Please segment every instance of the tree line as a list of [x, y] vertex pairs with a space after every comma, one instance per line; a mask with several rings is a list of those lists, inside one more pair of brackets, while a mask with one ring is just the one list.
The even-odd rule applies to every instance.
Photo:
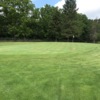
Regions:
[[95, 42], [100, 41], [100, 19], [96, 19], [92, 20], [88, 19], [86, 15], [84, 14], [77, 13], [76, 0], [65, 0], [65, 3], [62, 9], [60, 9], [57, 7], [51, 6], [47, 4], [44, 7], [38, 8], [35, 7], [35, 3], [34, 5], [31, 0], [1, 0], [0, 3], [0, 39], [12, 39], [16, 40], [21, 39], [35, 40], [52, 41], [74, 41], [91, 42]]

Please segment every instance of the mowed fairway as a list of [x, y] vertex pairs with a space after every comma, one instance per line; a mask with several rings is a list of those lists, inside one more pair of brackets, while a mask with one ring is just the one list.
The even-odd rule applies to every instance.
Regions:
[[62, 42], [56, 43], [58, 42], [28, 42], [1, 42], [0, 45], [0, 100], [100, 100], [100, 44], [75, 43], [70, 43]]

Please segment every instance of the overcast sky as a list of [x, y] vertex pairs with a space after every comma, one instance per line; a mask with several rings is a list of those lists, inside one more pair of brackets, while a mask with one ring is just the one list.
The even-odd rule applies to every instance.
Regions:
[[[92, 19], [99, 18], [100, 18], [100, 0], [76, 0], [77, 2], [77, 8], [79, 8], [78, 12], [81, 13], [86, 14], [88, 18]], [[58, 6], [59, 8], [63, 8], [62, 7], [65, 2], [65, 0], [33, 0], [33, 2], [36, 6], [37, 7], [42, 7], [46, 4], [49, 4], [53, 6]]]

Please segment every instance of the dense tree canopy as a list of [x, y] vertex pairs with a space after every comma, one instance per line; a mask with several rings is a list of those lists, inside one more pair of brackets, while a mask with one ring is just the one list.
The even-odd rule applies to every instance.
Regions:
[[98, 19], [92, 20], [88, 19], [86, 15], [77, 13], [77, 11], [76, 0], [65, 0], [65, 3], [62, 9], [60, 9], [56, 7], [51, 6], [47, 4], [44, 7], [40, 8], [36, 8], [34, 4], [30, 1], [32, 0], [1, 0], [0, 3], [0, 39], [14, 39], [12, 40], [21, 39], [42, 40], [51, 41], [74, 41], [93, 42], [100, 41], [100, 19]]

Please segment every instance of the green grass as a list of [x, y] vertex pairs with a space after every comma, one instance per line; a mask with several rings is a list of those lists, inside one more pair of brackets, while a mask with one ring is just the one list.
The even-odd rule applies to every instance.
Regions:
[[25, 42], [1, 42], [0, 45], [0, 100], [100, 100], [100, 45], [98, 44], [75, 43], [67, 43], [61, 42], [63, 43], [52, 42], [48, 43], [44, 42], [34, 42], [36, 43], [29, 42], [31, 43]]

